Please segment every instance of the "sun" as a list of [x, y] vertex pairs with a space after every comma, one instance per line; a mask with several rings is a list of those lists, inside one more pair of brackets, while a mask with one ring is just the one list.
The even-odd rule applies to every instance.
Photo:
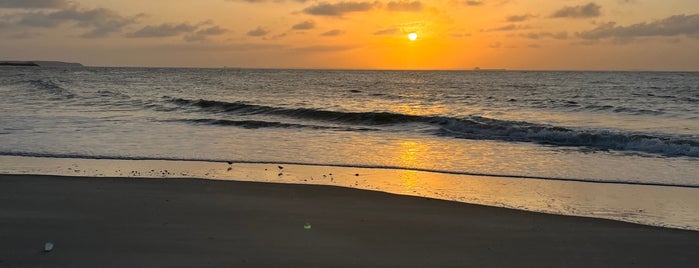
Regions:
[[415, 41], [418, 37], [417, 33], [412, 32], [414, 33], [409, 33], [408, 35], [408, 39], [412, 41]]

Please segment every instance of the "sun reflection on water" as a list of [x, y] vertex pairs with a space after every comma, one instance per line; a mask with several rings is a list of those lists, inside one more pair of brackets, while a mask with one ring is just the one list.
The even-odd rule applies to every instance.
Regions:
[[429, 146], [423, 143], [418, 142], [414, 141], [405, 141], [400, 143], [400, 145], [397, 158], [399, 159], [399, 163], [404, 166], [419, 166], [419, 163], [417, 163], [420, 159], [417, 158], [423, 153], [429, 149]]
[[405, 193], [406, 192], [415, 191], [418, 189], [418, 175], [416, 171], [409, 170], [405, 170], [400, 172], [399, 171], [398, 177], [401, 184], [404, 188]]

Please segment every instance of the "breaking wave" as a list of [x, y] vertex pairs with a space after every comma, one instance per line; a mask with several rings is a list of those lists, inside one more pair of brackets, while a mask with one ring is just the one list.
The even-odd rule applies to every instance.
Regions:
[[[350, 112], [332, 111], [307, 108], [288, 108], [259, 105], [240, 102], [231, 102], [208, 100], [194, 100], [164, 97], [170, 102], [184, 108], [194, 108], [208, 112], [238, 115], [274, 115], [306, 120], [331, 122], [337, 124], [345, 124], [376, 127], [404, 124], [423, 124], [433, 127], [435, 135], [457, 138], [504, 141], [529, 142], [548, 145], [580, 147], [602, 150], [630, 151], [668, 156], [676, 156], [699, 157], [699, 140], [691, 136], [623, 132], [614, 130], [580, 129], [517, 121], [500, 120], [477, 116], [458, 118], [439, 116], [424, 116], [385, 112]], [[205, 119], [202, 123], [249, 127], [307, 127], [304, 125], [295, 125], [276, 122], [228, 121]]]

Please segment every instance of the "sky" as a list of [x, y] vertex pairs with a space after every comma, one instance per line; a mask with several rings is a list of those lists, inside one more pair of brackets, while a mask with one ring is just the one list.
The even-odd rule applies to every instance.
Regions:
[[[76, 62], [91, 66], [196, 67], [376, 69], [472, 69], [551, 70], [662, 70], [699, 71], [699, 0], [687, 0], [414, 0], [139, 0], [0, 0], [0, 60], [52, 60]], [[412, 42], [407, 36], [415, 32], [419, 37]]]

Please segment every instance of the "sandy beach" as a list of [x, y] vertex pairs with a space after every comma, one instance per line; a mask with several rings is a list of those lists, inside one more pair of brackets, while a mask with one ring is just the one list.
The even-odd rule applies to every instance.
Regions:
[[[179, 179], [88, 178], [22, 175], [1, 175], [0, 180], [0, 267], [216, 267], [229, 266], [382, 267], [523, 266], [608, 267], [695, 267], [699, 262], [699, 232], [661, 228], [597, 219], [551, 215], [329, 186]], [[56, 245], [51, 252], [42, 252], [46, 241]]]

